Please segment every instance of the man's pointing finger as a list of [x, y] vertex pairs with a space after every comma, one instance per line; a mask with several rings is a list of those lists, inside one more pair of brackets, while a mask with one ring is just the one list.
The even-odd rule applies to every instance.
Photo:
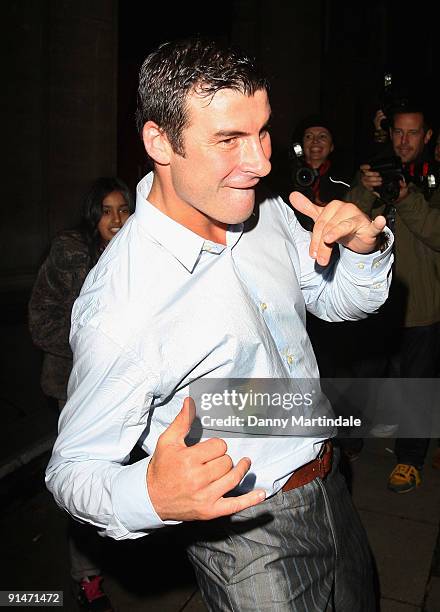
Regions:
[[322, 207], [319, 207], [314, 204], [307, 198], [299, 192], [292, 192], [289, 197], [290, 202], [295, 209], [311, 218], [315, 222], [319, 215], [322, 211]]

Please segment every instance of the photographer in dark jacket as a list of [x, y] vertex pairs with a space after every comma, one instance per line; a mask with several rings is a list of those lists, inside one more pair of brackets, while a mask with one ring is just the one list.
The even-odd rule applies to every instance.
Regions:
[[[384, 202], [384, 193], [388, 192], [383, 176], [368, 164], [362, 165], [355, 185], [346, 196], [373, 218], [385, 212], [395, 236], [395, 266], [390, 297], [384, 313], [386, 327], [394, 327], [394, 340], [389, 349], [389, 356], [397, 355], [399, 370], [393, 375], [404, 378], [436, 377], [438, 368], [440, 321], [440, 191], [430, 189], [426, 180], [432, 166], [426, 146], [433, 134], [420, 108], [400, 108], [393, 114], [390, 135], [393, 152], [401, 159], [403, 180], [398, 181], [396, 197]], [[430, 440], [424, 438], [410, 439], [396, 439], [395, 451], [398, 463], [389, 477], [388, 488], [398, 493], [410, 491], [421, 484], [421, 473]]]

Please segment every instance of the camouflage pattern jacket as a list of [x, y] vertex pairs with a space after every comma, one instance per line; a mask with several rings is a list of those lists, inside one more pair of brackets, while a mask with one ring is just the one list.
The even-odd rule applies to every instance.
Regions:
[[92, 264], [87, 245], [81, 232], [73, 230], [61, 233], [54, 239], [48, 256], [40, 268], [33, 288], [29, 305], [29, 326], [33, 343], [44, 352], [44, 357], [41, 378], [41, 383], [44, 393], [59, 400], [66, 400], [68, 380], [72, 366], [72, 354], [69, 343], [70, 322], [72, 306], [79, 293]]

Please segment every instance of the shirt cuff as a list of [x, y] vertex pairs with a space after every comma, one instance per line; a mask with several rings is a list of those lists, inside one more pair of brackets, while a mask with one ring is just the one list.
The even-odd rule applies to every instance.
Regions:
[[113, 505], [116, 518], [129, 532], [147, 531], [163, 527], [169, 525], [179, 524], [179, 521], [162, 521], [156, 512], [149, 497], [147, 487], [146, 476], [148, 467], [151, 457], [148, 457], [133, 464], [123, 467], [113, 481], [112, 493]]
[[370, 281], [376, 277], [384, 277], [384, 271], [388, 272], [392, 261], [392, 250], [394, 239], [393, 233], [386, 226], [383, 231], [386, 235], [387, 245], [383, 252], [378, 250], [368, 254], [362, 254], [356, 253], [339, 244], [340, 252], [340, 262], [346, 270], [352, 276], [365, 281]]

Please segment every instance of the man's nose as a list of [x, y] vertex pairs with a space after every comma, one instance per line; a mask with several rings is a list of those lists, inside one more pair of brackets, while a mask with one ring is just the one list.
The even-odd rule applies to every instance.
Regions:
[[405, 132], [403, 132], [401, 138], [402, 145], [403, 144], [407, 144], [409, 141], [409, 134]]
[[263, 143], [259, 138], [246, 143], [244, 157], [242, 164], [243, 170], [254, 174], [259, 177], [263, 177], [270, 173], [271, 165], [270, 160], [271, 150], [271, 146], [269, 137], [268, 135]]

